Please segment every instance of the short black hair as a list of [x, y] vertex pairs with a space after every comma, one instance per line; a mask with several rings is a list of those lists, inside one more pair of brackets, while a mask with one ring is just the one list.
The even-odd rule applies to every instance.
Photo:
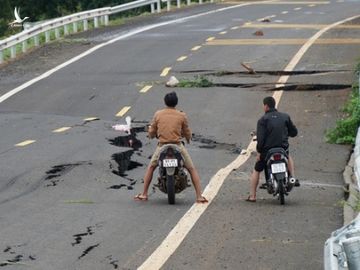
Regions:
[[275, 99], [271, 96], [267, 96], [269, 97], [265, 97], [263, 100], [263, 104], [268, 106], [270, 108], [275, 108], [276, 104], [276, 103]]
[[165, 101], [166, 106], [171, 107], [176, 107], [176, 106], [178, 103], [178, 98], [176, 92], [169, 92], [171, 93], [167, 93], [164, 98], [164, 103]]

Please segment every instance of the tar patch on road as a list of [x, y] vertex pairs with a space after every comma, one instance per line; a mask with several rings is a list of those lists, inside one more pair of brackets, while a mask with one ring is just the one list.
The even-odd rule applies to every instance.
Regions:
[[10, 258], [1, 262], [0, 263], [0, 267], [3, 267], [13, 265], [25, 265], [27, 261], [28, 262], [36, 260], [36, 256], [32, 254], [26, 255], [18, 250], [19, 249], [27, 245], [23, 244], [22, 245], [10, 246], [6, 246], [6, 247], [3, 251], [4, 254]]
[[45, 177], [45, 181], [47, 181], [46, 187], [53, 186], [57, 186], [57, 184], [61, 181], [60, 177], [68, 173], [74, 168], [78, 166], [85, 165], [92, 165], [92, 163], [90, 162], [77, 162], [79, 163], [67, 164], [57, 165], [52, 167], [52, 169], [51, 169], [46, 172], [47, 176]]

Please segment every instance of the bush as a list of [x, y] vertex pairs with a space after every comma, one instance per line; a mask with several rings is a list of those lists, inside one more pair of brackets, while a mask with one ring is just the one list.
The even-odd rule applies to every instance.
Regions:
[[[346, 104], [343, 110], [346, 114], [345, 118], [337, 121], [335, 128], [327, 132], [326, 136], [327, 142], [339, 144], [355, 144], [357, 132], [358, 128], [360, 124], [360, 104], [359, 89], [359, 85], [358, 80], [353, 86], [351, 95], [349, 100]], [[360, 64], [358, 64], [356, 72], [355, 71], [357, 79], [359, 75]]]

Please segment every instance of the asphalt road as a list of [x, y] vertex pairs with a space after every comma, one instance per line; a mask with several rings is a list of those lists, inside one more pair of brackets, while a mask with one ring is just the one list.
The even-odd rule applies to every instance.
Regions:
[[[150, 16], [117, 28], [104, 29], [74, 37], [73, 47], [64, 45], [63, 58], [56, 55], [57, 50], [49, 50], [45, 61], [36, 51], [15, 62], [0, 68], [0, 95], [5, 93], [84, 50], [126, 34], [130, 36], [103, 47], [26, 88], [0, 104], [0, 124], [1, 128], [0, 153], [1, 174], [0, 179], [0, 268], [8, 269], [136, 269], [151, 255], [194, 203], [194, 192], [191, 187], [179, 195], [175, 206], [169, 206], [165, 195], [153, 188], [148, 202], [133, 202], [132, 197], [142, 190], [142, 177], [157, 142], [147, 139], [143, 128], [151, 119], [154, 112], [163, 107], [163, 95], [169, 91], [164, 85], [170, 75], [188, 79], [203, 75], [216, 83], [217, 87], [201, 88], [175, 88], [180, 98], [178, 107], [187, 112], [195, 140], [187, 147], [202, 177], [202, 188], [206, 187], [212, 177], [238, 157], [240, 152], [248, 147], [257, 120], [262, 114], [261, 100], [271, 94], [282, 72], [307, 39], [328, 25], [358, 15], [358, 1], [346, 1], [257, 3], [249, 4], [211, 4], [162, 15]], [[313, 44], [299, 60], [285, 85], [279, 106], [279, 110], [288, 112], [299, 129], [299, 136], [291, 141], [291, 151], [296, 163], [296, 174], [303, 185], [290, 193], [285, 206], [260, 189], [256, 204], [245, 203], [249, 188], [249, 177], [255, 160], [254, 155], [228, 175], [216, 196], [209, 198], [211, 202], [184, 240], [165, 262], [161, 269], [323, 269], [323, 244], [332, 231], [342, 226], [342, 210], [338, 203], [342, 198], [342, 172], [349, 156], [350, 147], [326, 144], [324, 140], [325, 131], [333, 126], [350, 91], [350, 85], [354, 78], [353, 71], [359, 51], [359, 22], [358, 18], [326, 32], [320, 37], [324, 44]], [[112, 130], [112, 124], [123, 123], [126, 115], [132, 116], [136, 132], [136, 149], [128, 148], [126, 134]], [[246, 74], [242, 61], [255, 68], [256, 74]], [[145, 93], [140, 92], [147, 85], [153, 86]], [[264, 18], [269, 18], [269, 22], [258, 22]], [[253, 35], [257, 31], [264, 35]], [[130, 35], [135, 30], [140, 33]]]

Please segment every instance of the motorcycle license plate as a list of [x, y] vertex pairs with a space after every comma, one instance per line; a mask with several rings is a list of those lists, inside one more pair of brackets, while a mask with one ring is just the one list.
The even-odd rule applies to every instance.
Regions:
[[271, 169], [272, 173], [281, 173], [286, 172], [286, 168], [285, 163], [274, 163], [276, 164], [271, 164]]
[[167, 168], [172, 167], [177, 167], [178, 165], [178, 160], [176, 159], [164, 159], [163, 162], [163, 167]]

